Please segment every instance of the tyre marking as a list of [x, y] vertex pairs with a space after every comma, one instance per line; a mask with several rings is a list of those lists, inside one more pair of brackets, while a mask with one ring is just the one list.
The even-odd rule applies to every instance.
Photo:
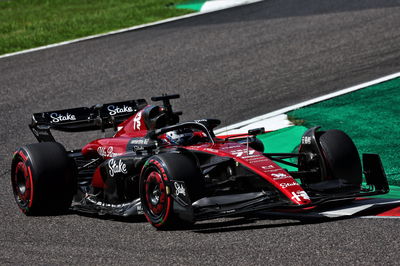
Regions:
[[25, 163], [27, 161], [27, 157], [25, 155], [21, 150], [19, 153], [19, 154], [24, 161]]
[[31, 186], [30, 184], [30, 197], [28, 207], [31, 208], [32, 206], [33, 201], [34, 189], [32, 174], [30, 166], [28, 166], [28, 170], [30, 182]]
[[[160, 227], [161, 226], [167, 221], [169, 214], [171, 202], [171, 198], [167, 195], [167, 199], [166, 200], [167, 202], [166, 215], [162, 218], [156, 223], [154, 223], [155, 228], [156, 227]], [[150, 160], [149, 162], [154, 164], [160, 171], [164, 180], [167, 182], [168, 180], [168, 178], [160, 162], [154, 160]], [[151, 223], [152, 223], [149, 217], [146, 216], [148, 215], [145, 215], [147, 220]], [[166, 187], [166, 184], [165, 185]]]

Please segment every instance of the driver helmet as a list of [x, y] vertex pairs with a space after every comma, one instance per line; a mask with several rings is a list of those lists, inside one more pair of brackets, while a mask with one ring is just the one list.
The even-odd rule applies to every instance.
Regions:
[[193, 141], [194, 136], [194, 132], [190, 129], [177, 129], [179, 130], [174, 130], [166, 133], [166, 137], [169, 142], [174, 145], [190, 145]]

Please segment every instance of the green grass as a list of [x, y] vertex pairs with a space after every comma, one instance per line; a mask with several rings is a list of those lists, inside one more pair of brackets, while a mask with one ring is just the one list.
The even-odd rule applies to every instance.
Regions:
[[186, 14], [192, 12], [188, 10], [176, 9], [175, 5], [183, 2], [186, 0], [74, 0], [11, 0], [7, 1], [0, 1], [0, 54], [8, 53], [26, 49], [96, 34], [108, 32], [114, 30], [155, 21], [167, 18]]
[[388, 178], [389, 183], [392, 185], [400, 186], [400, 128], [399, 124], [400, 120], [400, 77], [396, 79], [365, 88], [361, 90], [325, 101], [303, 108], [290, 112], [288, 115], [297, 120], [304, 120], [304, 126], [309, 127], [320, 125], [325, 129], [340, 129], [348, 133], [355, 143], [361, 153], [377, 153], [381, 156]]

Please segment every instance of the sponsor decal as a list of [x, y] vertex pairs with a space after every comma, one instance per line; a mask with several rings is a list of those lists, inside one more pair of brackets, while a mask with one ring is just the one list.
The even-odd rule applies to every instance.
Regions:
[[311, 144], [311, 137], [309, 136], [303, 136], [301, 140], [301, 144], [303, 144], [307, 145]]
[[[132, 206], [132, 204], [131, 202], [127, 203], [117, 204], [111, 204], [102, 202], [97, 200], [95, 196], [96, 195], [89, 195], [87, 194], [85, 198], [87, 201], [98, 206], [104, 207], [115, 208], [125, 208], [129, 206]], [[140, 203], [138, 207], [138, 211], [139, 213], [139, 209]]]
[[52, 122], [55, 123], [61, 122], [64, 121], [72, 121], [76, 120], [76, 119], [75, 115], [70, 115], [72, 114], [67, 113], [64, 115], [56, 113], [51, 113], [50, 116], [51, 119], [52, 117]]
[[224, 214], [228, 214], [236, 212], [236, 210], [234, 209], [232, 210], [228, 210], [221, 212]]
[[146, 150], [145, 149], [143, 146], [139, 146], [135, 145], [134, 147], [133, 145], [133, 149], [132, 147], [133, 151], [137, 152], [142, 151]]
[[297, 182], [293, 182], [291, 183], [282, 183], [279, 185], [283, 188], [286, 188], [291, 186], [295, 186], [299, 184]]
[[271, 174], [271, 176], [272, 176], [274, 180], [279, 180], [288, 178], [291, 177], [283, 173], [278, 173], [276, 174]]
[[255, 155], [251, 156], [247, 156], [242, 158], [249, 158], [249, 162], [254, 163], [270, 162], [270, 159], [267, 158], [261, 155]]
[[105, 157], [113, 157], [118, 156], [121, 154], [119, 153], [114, 153], [114, 148], [111, 146], [107, 147], [101, 146], [97, 148], [97, 151], [100, 156]]
[[221, 147], [221, 150], [229, 150], [235, 148], [240, 148], [244, 146], [240, 145], [228, 145], [230, 146], [225, 146]]
[[175, 191], [175, 195], [178, 196], [181, 194], [184, 196], [186, 196], [186, 191], [182, 183], [181, 186], [178, 182], [174, 182]]
[[109, 171], [109, 175], [113, 178], [116, 173], [120, 173], [127, 174], [126, 164], [121, 160], [118, 160], [110, 159], [108, 163]]
[[279, 172], [283, 169], [277, 168], [272, 168], [274, 169], [269, 169], [265, 172], [270, 173], [275, 172]]
[[206, 148], [203, 150], [215, 153], [218, 153], [219, 151], [220, 150], [210, 148]]
[[260, 167], [264, 170], [268, 170], [273, 169], [276, 167], [273, 165], [268, 165], [264, 166], [262, 166]]
[[149, 141], [149, 139], [132, 139], [130, 142], [130, 144], [143, 145], [147, 145]]
[[[231, 152], [234, 156], [239, 157], [247, 158], [255, 153], [255, 150], [248, 150], [248, 151], [247, 153], [247, 149], [243, 149], [245, 150], [236, 150]], [[243, 156], [244, 155], [246, 156]]]
[[33, 127], [31, 129], [35, 136], [39, 136], [39, 134], [37, 130]]
[[140, 130], [141, 124], [141, 122], [142, 112], [138, 112], [135, 116], [133, 120], [134, 123], [133, 126], [135, 130]]
[[108, 109], [110, 115], [114, 115], [122, 113], [126, 113], [133, 112], [133, 108], [129, 106], [123, 105], [123, 107], [113, 106], [115, 105], [110, 105], [107, 107], [107, 111]]
[[144, 212], [142, 207], [140, 203], [137, 207], [137, 210], [138, 214], [143, 214]]
[[306, 192], [304, 191], [298, 191], [296, 192], [292, 192], [292, 196], [293, 195], [291, 199], [293, 200], [294, 199], [298, 201], [307, 200], [309, 200], [310, 199]]

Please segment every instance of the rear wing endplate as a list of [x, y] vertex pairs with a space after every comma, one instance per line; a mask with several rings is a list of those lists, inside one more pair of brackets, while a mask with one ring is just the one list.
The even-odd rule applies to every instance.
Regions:
[[103, 131], [108, 128], [112, 128], [117, 129], [117, 125], [121, 123], [145, 107], [147, 103], [145, 99], [140, 99], [134, 100], [103, 104], [99, 104], [91, 107], [84, 107], [59, 110], [33, 114], [32, 118], [32, 122], [29, 126], [31, 130], [39, 142], [48, 141], [55, 141], [49, 129], [51, 129], [68, 132], [79, 132], [95, 130], [101, 130]]

